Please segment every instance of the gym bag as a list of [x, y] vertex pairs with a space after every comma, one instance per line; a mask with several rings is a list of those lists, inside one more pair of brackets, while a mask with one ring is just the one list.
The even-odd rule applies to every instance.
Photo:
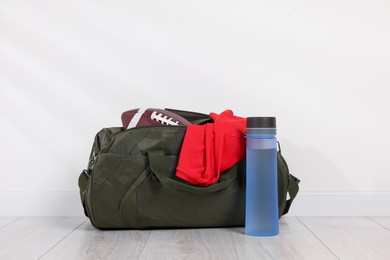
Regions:
[[[186, 126], [143, 126], [125, 130], [121, 127], [103, 128], [95, 137], [87, 169], [82, 172], [79, 178], [80, 195], [85, 214], [90, 220], [93, 226], [100, 229], [134, 229], [157, 228], [212, 227], [244, 226], [245, 220], [245, 158], [223, 173], [217, 183], [205, 187], [193, 185], [175, 176], [179, 154], [186, 130]], [[287, 213], [299, 189], [298, 185], [299, 180], [289, 173], [288, 165], [282, 156], [280, 146], [277, 155], [279, 217]], [[212, 122], [208, 115], [194, 112], [166, 109], [182, 116], [193, 124], [200, 124]]]

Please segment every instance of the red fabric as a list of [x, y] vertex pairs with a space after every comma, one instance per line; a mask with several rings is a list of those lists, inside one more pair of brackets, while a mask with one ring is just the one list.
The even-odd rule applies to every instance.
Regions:
[[230, 168], [243, 158], [245, 153], [246, 118], [235, 116], [231, 110], [226, 110], [219, 115], [215, 113], [209, 113], [214, 122], [203, 125], [188, 125], [180, 154], [178, 165], [176, 169], [176, 176], [177, 176], [193, 184], [207, 186], [212, 184], [218, 181], [222, 172]]

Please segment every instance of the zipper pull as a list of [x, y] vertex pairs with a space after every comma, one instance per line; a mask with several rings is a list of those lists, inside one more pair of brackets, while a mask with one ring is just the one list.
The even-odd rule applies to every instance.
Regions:
[[91, 158], [88, 163], [87, 171], [88, 171], [90, 175], [92, 171], [92, 170], [97, 158], [97, 154], [93, 154]]
[[159, 182], [159, 180], [158, 179], [154, 173], [153, 172], [151, 178], [152, 182]]

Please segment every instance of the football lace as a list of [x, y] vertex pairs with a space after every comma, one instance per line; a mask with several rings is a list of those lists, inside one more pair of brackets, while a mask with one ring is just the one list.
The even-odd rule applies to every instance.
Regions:
[[157, 111], [153, 111], [151, 115], [151, 119], [161, 123], [161, 124], [170, 125], [174, 125], [178, 126], [179, 124], [179, 122], [170, 117], [166, 116], [168, 115], [164, 115], [161, 113], [157, 113]]

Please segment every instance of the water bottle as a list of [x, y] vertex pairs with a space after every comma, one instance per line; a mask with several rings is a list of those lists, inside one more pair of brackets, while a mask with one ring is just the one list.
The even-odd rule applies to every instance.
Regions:
[[261, 236], [271, 236], [278, 235], [279, 231], [278, 201], [277, 180], [277, 152], [276, 129], [276, 117], [247, 117], [246, 164], [246, 208], [245, 231], [246, 235]]

